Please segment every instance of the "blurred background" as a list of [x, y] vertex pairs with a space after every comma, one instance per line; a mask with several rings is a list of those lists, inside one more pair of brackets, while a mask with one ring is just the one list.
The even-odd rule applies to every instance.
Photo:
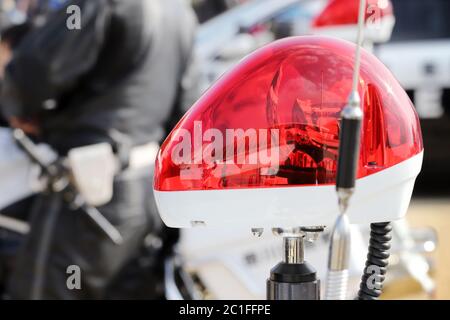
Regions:
[[[370, 2], [382, 10], [381, 22], [367, 32], [365, 47], [370, 50], [392, 71], [414, 103], [421, 121], [425, 148], [425, 157], [423, 170], [418, 180], [407, 219], [397, 225], [391, 258], [391, 265], [383, 299], [450, 299], [450, 233], [450, 0], [379, 0]], [[329, 13], [330, 0], [186, 0], [185, 4], [192, 8], [198, 21], [194, 37], [190, 65], [195, 66], [195, 76], [189, 79], [178, 111], [167, 115], [167, 131], [177, 122], [182, 114], [222, 75], [238, 63], [241, 59], [261, 46], [285, 37], [318, 34], [340, 37], [353, 42], [356, 36], [356, 23], [345, 9], [348, 1], [341, 1], [344, 9]], [[248, 230], [194, 230], [182, 231], [175, 252], [164, 266], [166, 274], [172, 275], [172, 280], [165, 279], [166, 290], [172, 289], [172, 299], [183, 295], [183, 289], [198, 298], [245, 299], [265, 298], [265, 279], [271, 267], [280, 259], [281, 245], [277, 239], [268, 235], [256, 240]], [[39, 24], [46, 24], [42, 20], [53, 18], [49, 12], [58, 11], [66, 1], [0, 0], [10, 23], [20, 25], [29, 15]], [[309, 261], [318, 266], [319, 274], [324, 277], [326, 265], [327, 233], [315, 243], [308, 245], [306, 254]], [[359, 280], [366, 251], [366, 232], [359, 230], [360, 243], [353, 248], [354, 256], [352, 279], [355, 284]], [[149, 261], [148, 255], [135, 258], [145, 271], [129, 274], [133, 279], [146, 272], [143, 261]], [[152, 234], [145, 237], [145, 243], [152, 248], [162, 243]], [[148, 282], [155, 281], [143, 276]]]

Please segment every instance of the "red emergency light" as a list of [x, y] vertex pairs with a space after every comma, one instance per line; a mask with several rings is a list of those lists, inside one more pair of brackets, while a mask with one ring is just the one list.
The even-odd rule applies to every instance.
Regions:
[[[313, 26], [318, 27], [341, 25], [358, 24], [359, 0], [331, 0], [322, 12], [313, 20]], [[367, 0], [366, 21], [371, 18], [380, 18], [388, 16], [393, 16], [393, 7], [390, 0]]]
[[[333, 222], [337, 211], [337, 201], [334, 189], [340, 128], [340, 113], [347, 102], [351, 88], [355, 46], [349, 42], [325, 37], [295, 37], [275, 42], [253, 53], [210, 88], [177, 125], [162, 146], [156, 164], [154, 187], [157, 203], [163, 218], [169, 226], [186, 227], [197, 224], [216, 225], [238, 225], [281, 227], [293, 226], [324, 225]], [[359, 91], [363, 103], [364, 117], [356, 194], [349, 215], [354, 222], [389, 221], [404, 215], [410, 198], [415, 179], [421, 168], [423, 147], [419, 120], [410, 99], [387, 68], [371, 54], [363, 50]]]
[[[311, 27], [311, 33], [318, 35], [326, 35], [333, 36], [350, 41], [356, 41], [360, 0], [331, 0], [312, 22]], [[377, 43], [389, 41], [395, 24], [395, 20], [393, 6], [390, 0], [367, 0], [366, 4], [367, 8], [365, 14], [365, 38], [366, 42], [372, 42]]]

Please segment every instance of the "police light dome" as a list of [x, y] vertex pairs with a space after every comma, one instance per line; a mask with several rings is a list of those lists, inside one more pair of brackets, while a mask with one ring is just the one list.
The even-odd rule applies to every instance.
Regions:
[[[175, 127], [161, 147], [156, 163], [154, 186], [156, 201], [162, 218], [169, 227], [209, 226], [288, 227], [329, 225], [333, 223], [338, 213], [335, 184], [340, 128], [340, 114], [347, 102], [351, 90], [355, 45], [347, 41], [324, 37], [309, 36], [290, 38], [276, 42], [254, 52], [208, 90]], [[423, 149], [419, 120], [410, 99], [390, 72], [374, 55], [362, 50], [361, 77], [358, 89], [363, 102], [364, 116], [356, 191], [348, 211], [351, 223], [362, 223], [390, 221], [403, 217], [409, 204], [415, 180], [421, 169]]]
[[[332, 36], [351, 41], [355, 41], [357, 37], [359, 8], [360, 0], [330, 0], [323, 10], [312, 22], [311, 33], [317, 35], [325, 35]], [[365, 15], [365, 20], [366, 24], [365, 31], [365, 40], [374, 43], [379, 43], [386, 42], [390, 40], [395, 23], [395, 18], [392, 4], [390, 0], [366, 0], [367, 7]]]

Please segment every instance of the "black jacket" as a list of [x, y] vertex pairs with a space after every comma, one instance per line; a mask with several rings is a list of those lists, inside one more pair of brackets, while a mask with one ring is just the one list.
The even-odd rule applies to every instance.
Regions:
[[[109, 142], [120, 152], [133, 145], [162, 140], [165, 134], [164, 127], [173, 111], [181, 92], [180, 85], [190, 62], [196, 19], [184, 0], [72, 0], [59, 12], [50, 17], [45, 25], [36, 29], [27, 36], [17, 50], [14, 59], [8, 66], [0, 100], [3, 113], [6, 117], [39, 118], [42, 131], [42, 139], [63, 154], [73, 147], [101, 142]], [[81, 10], [81, 30], [68, 30], [66, 7], [76, 4]]]

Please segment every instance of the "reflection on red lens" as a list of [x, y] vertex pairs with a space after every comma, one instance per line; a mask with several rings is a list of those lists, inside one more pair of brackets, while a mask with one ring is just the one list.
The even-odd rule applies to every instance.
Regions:
[[[335, 184], [340, 127], [339, 118], [351, 90], [354, 50], [355, 46], [347, 42], [321, 37], [297, 37], [276, 42], [254, 53], [212, 87], [193, 107], [179, 123], [162, 146], [156, 165], [155, 191], [172, 191], [277, 187]], [[361, 77], [359, 90], [364, 106], [364, 122], [362, 133], [358, 178], [362, 178], [393, 166], [421, 152], [423, 148], [419, 120], [412, 104], [405, 92], [384, 65], [369, 53], [364, 51], [362, 56]]]

